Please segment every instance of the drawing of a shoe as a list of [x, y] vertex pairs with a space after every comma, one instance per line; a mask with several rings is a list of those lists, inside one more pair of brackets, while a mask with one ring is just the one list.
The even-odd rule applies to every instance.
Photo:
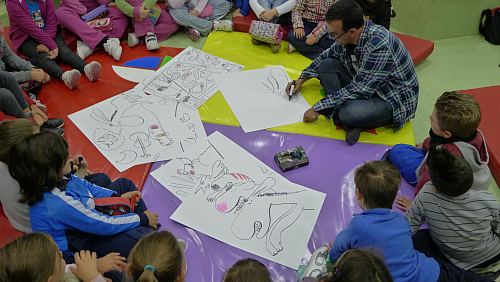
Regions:
[[174, 143], [173, 139], [162, 129], [160, 125], [156, 124], [151, 124], [148, 129], [149, 131], [149, 135], [150, 135], [152, 139], [157, 140], [162, 146], [166, 146], [170, 145]]

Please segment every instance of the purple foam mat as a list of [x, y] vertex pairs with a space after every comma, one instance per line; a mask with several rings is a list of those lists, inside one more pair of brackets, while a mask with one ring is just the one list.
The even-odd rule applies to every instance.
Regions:
[[[359, 143], [353, 146], [347, 145], [344, 141], [287, 133], [272, 132], [263, 130], [245, 134], [241, 128], [204, 123], [207, 134], [218, 131], [225, 135], [292, 182], [326, 193], [326, 198], [308, 244], [308, 251], [312, 252], [318, 247], [334, 239], [337, 234], [346, 226], [351, 219], [353, 214], [361, 211], [356, 201], [353, 179], [354, 169], [365, 161], [380, 159], [386, 150], [388, 146]], [[149, 209], [160, 214], [159, 221], [162, 225], [162, 229], [167, 229], [187, 242], [186, 254], [188, 263], [187, 282], [195, 282], [220, 282], [224, 271], [238, 260], [249, 257], [257, 259], [266, 264], [273, 276], [273, 281], [296, 281], [296, 271], [272, 262], [226, 244], [173, 221], [169, 218], [181, 202], [176, 197], [163, 187], [152, 177], [148, 176], [143, 189], [143, 196]], [[276, 152], [300, 145], [305, 149], [310, 162], [308, 166], [282, 173], [273, 158]], [[413, 197], [413, 188], [404, 182], [398, 194]], [[160, 167], [163, 161], [152, 165], [152, 171]]]

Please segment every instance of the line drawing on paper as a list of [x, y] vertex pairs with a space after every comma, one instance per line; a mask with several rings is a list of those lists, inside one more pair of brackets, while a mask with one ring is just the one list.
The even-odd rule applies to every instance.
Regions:
[[169, 63], [158, 70], [153, 77], [147, 79], [137, 86], [150, 95], [154, 95], [160, 97], [165, 100], [171, 100], [184, 105], [192, 109], [196, 109], [217, 92], [217, 87], [214, 79], [218, 76], [242, 70], [243, 66], [233, 63], [227, 61], [194, 48], [189, 47], [172, 59]]
[[123, 150], [125, 151], [121, 151], [120, 153], [122, 157], [120, 160], [116, 160], [116, 163], [121, 164], [129, 164], [136, 160], [137, 158], [137, 154], [135, 151], [131, 150]]
[[[276, 178], [264, 172], [251, 178], [244, 173], [230, 171], [224, 162], [220, 154], [211, 144], [195, 158], [178, 158], [175, 172], [169, 176], [169, 186], [176, 195], [183, 197], [196, 195], [219, 213], [234, 217], [230, 230], [231, 234], [236, 238], [243, 241], [252, 240], [263, 240], [267, 251], [271, 256], [275, 256], [284, 250], [285, 245], [283, 241], [287, 236], [287, 230], [296, 224], [305, 211], [315, 210], [304, 207], [299, 196], [307, 190], [291, 191], [276, 191]], [[258, 181], [253, 179], [263, 179]]]
[[285, 90], [288, 83], [289, 79], [288, 75], [283, 68], [278, 67], [274, 68], [270, 68], [269, 73], [266, 77], [266, 82], [261, 83], [274, 94], [284, 98], [287, 101], [294, 102], [298, 101], [298, 97], [299, 96], [295, 95], [290, 98], [285, 94]]

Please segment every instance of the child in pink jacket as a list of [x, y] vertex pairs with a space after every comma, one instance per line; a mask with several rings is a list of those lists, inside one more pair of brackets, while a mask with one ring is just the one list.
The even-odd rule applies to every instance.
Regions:
[[[84, 59], [92, 54], [95, 49], [102, 46], [107, 53], [117, 61], [121, 58], [122, 50], [119, 39], [124, 35], [128, 25], [128, 19], [121, 11], [114, 6], [109, 6], [111, 0], [62, 0], [60, 6], [56, 11], [57, 19], [59, 24], [79, 37], [80, 39], [77, 43], [77, 55], [82, 59]], [[101, 5], [106, 5], [108, 10], [106, 17], [110, 19], [113, 28], [109, 30], [101, 30], [95, 29], [88, 25], [80, 16], [90, 12]]]
[[[71, 51], [62, 38], [61, 33], [57, 31], [57, 20], [52, 0], [6, 0], [6, 6], [10, 22], [10, 33], [9, 35], [15, 50], [20, 51], [26, 55], [34, 66], [42, 69], [51, 76], [63, 81], [68, 88], [72, 90], [76, 88], [82, 73], [92, 82], [98, 81], [101, 70], [101, 65], [94, 61], [88, 64]], [[69, 65], [75, 69], [64, 71], [55, 61], [61, 61]]]

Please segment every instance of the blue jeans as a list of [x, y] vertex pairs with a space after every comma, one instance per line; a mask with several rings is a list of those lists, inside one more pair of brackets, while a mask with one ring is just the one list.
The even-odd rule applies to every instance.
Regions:
[[[349, 100], [335, 109], [331, 109], [330, 113], [334, 112], [332, 117], [335, 124], [350, 128], [374, 128], [386, 125], [392, 123], [393, 110], [391, 105], [375, 94], [371, 98], [363, 99]], [[331, 95], [351, 82], [352, 78], [348, 71], [339, 59], [333, 58], [327, 58], [322, 62], [318, 68], [319, 80], [324, 89], [327, 96]], [[324, 114], [328, 116], [331, 114]]]
[[387, 159], [400, 171], [401, 175], [410, 185], [414, 186], [418, 183], [418, 179], [416, 174], [416, 170], [421, 164], [424, 158], [425, 158], [426, 152], [423, 150], [413, 146], [404, 144], [397, 144], [391, 148], [388, 152]]
[[[329, 48], [335, 41], [327, 34], [321, 37], [318, 42], [312, 45], [306, 44], [306, 36], [299, 39], [295, 37], [293, 30], [288, 33], [288, 40], [291, 45], [295, 47], [298, 52], [307, 57], [313, 60], [325, 50]], [[307, 21], [303, 19], [305, 35], [307, 35], [311, 33], [317, 25], [317, 23]]]

